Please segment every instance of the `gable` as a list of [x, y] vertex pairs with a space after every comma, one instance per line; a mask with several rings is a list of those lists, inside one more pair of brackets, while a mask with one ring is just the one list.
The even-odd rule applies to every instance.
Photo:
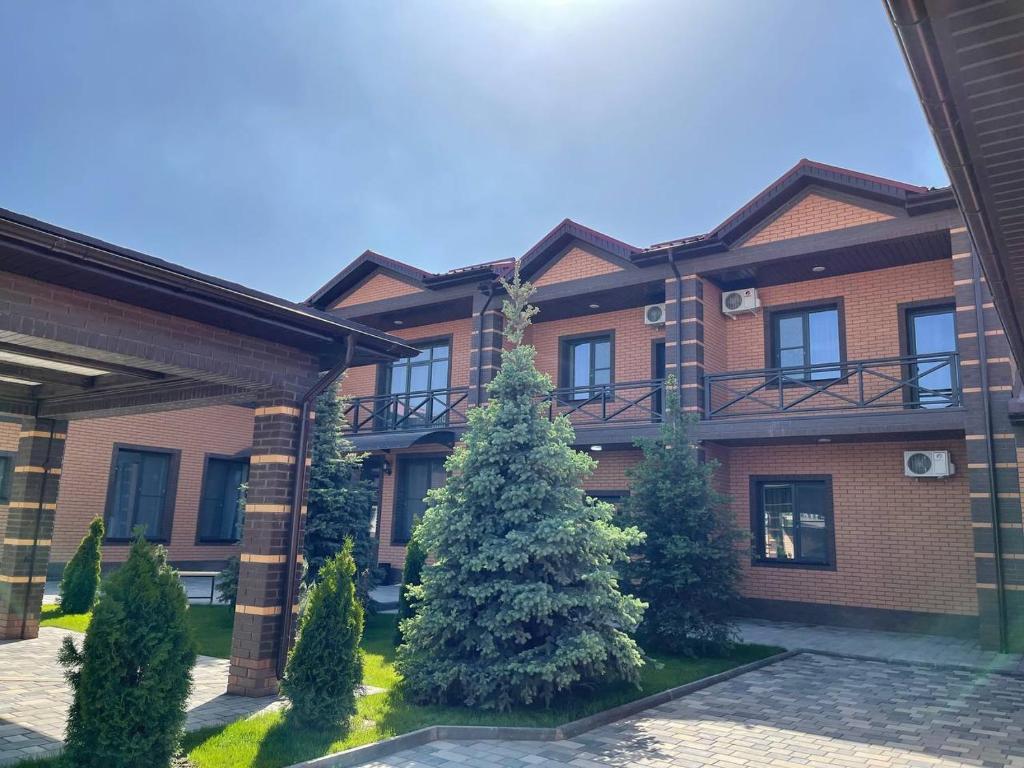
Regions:
[[360, 284], [352, 291], [334, 304], [332, 308], [339, 308], [372, 302], [420, 292], [419, 288], [380, 272], [376, 272]]
[[621, 271], [622, 268], [577, 246], [571, 248], [546, 269], [533, 283], [537, 287]]
[[759, 227], [742, 243], [743, 247], [768, 243], [808, 235], [892, 219], [892, 215], [811, 190], [799, 196]]

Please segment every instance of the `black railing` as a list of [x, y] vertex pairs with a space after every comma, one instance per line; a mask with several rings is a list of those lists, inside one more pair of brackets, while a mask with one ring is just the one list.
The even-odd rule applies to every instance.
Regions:
[[660, 421], [663, 404], [663, 379], [555, 389], [545, 403], [549, 418], [559, 415], [566, 415], [574, 425], [601, 424], [651, 423]]
[[343, 413], [346, 433], [354, 434], [369, 432], [422, 430], [465, 425], [468, 406], [469, 387], [457, 387], [448, 389], [359, 397], [355, 397], [348, 401]]
[[704, 407], [705, 418], [856, 409], [948, 408], [962, 405], [958, 356], [955, 352], [911, 356], [710, 374], [705, 376]]

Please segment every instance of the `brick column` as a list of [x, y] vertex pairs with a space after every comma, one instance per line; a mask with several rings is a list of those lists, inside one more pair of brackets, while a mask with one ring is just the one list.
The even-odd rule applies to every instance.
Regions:
[[[228, 693], [249, 696], [264, 696], [276, 693], [278, 684], [276, 667], [285, 606], [293, 490], [299, 445], [301, 408], [298, 402], [286, 398], [262, 403], [255, 409], [253, 444], [246, 502], [246, 515], [243, 538], [228, 687]], [[296, 582], [301, 576], [301, 568], [296, 568]], [[301, 515], [305, 515], [305, 489]], [[295, 605], [286, 608], [293, 612], [297, 609]]]
[[704, 323], [703, 282], [697, 274], [682, 275], [681, 280], [673, 278], [666, 279], [666, 376], [675, 376], [679, 383], [680, 400], [683, 411], [699, 414], [703, 414], [704, 386]]
[[487, 294], [477, 293], [474, 297], [472, 322], [473, 326], [469, 379], [470, 384], [469, 403], [474, 406], [486, 401], [487, 395], [485, 387], [496, 375], [501, 363], [501, 355], [503, 344], [504, 317], [502, 311], [502, 295], [497, 295], [492, 297], [489, 303]]
[[[1009, 347], [987, 286], [981, 277], [982, 311], [979, 318], [975, 304], [975, 258], [966, 228], [951, 229], [956, 310], [956, 326], [964, 404], [967, 410], [965, 431], [971, 517], [974, 541], [980, 639], [985, 648], [997, 648], [999, 643], [999, 605], [996, 572], [999, 561], [1005, 586], [1010, 650], [1024, 651], [1024, 541], [1021, 528], [1020, 486], [1017, 465], [1017, 437], [1009, 419], [1008, 407], [1012, 386], [1012, 368]], [[985, 425], [986, 403], [981, 380], [980, 337], [984, 339], [987, 355], [988, 399], [991, 410], [993, 446], [991, 463]], [[1001, 554], [996, 551], [996, 538], [992, 523], [994, 510], [998, 513]], [[990, 469], [994, 472], [996, 483], [995, 498], [992, 493]]]
[[37, 636], [53, 530], [60, 474], [67, 432], [67, 422], [47, 419], [25, 419], [22, 424], [12, 478], [8, 513], [0, 544], [0, 639], [29, 639]]

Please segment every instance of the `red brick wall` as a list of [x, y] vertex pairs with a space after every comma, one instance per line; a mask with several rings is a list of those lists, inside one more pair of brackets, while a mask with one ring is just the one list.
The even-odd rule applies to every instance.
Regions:
[[[837, 571], [752, 567], [747, 549], [743, 558], [743, 594], [748, 597], [923, 612], [972, 615], [977, 613], [972, 534], [969, 504], [965, 446], [962, 440], [920, 442], [755, 446], [716, 450], [723, 462], [732, 506], [740, 530], [750, 531], [749, 479], [751, 475], [827, 474], [832, 475]], [[944, 480], [918, 480], [903, 476], [903, 451], [914, 448], [950, 449], [957, 474]]]
[[[467, 318], [411, 328], [388, 329], [388, 333], [413, 342], [447, 336], [451, 336], [450, 378], [452, 387], [468, 386], [471, 349], [471, 340], [474, 327], [472, 318]], [[346, 373], [341, 390], [348, 396], [367, 396], [376, 394], [377, 365], [354, 367]]]
[[373, 274], [357, 286], [349, 293], [333, 305], [332, 308], [346, 307], [420, 292], [419, 288], [380, 272]]
[[758, 245], [815, 233], [845, 228], [889, 219], [893, 216], [832, 197], [812, 189], [797, 198], [754, 232], [742, 245], [747, 246]]
[[579, 247], [573, 247], [538, 277], [532, 284], [539, 287], [566, 281], [586, 278], [621, 271], [622, 268]]
[[[171, 561], [213, 561], [225, 559], [238, 552], [238, 546], [196, 544], [196, 525], [206, 453], [231, 455], [250, 448], [253, 436], [253, 418], [251, 409], [232, 406], [211, 407], [150, 414], [72, 421], [69, 427], [59, 490], [51, 563], [65, 563], [71, 557], [93, 518], [104, 514], [114, 445], [118, 443], [181, 450], [171, 542], [166, 545]], [[120, 562], [126, 557], [127, 545], [106, 544], [103, 552], [104, 562]]]
[[[771, 363], [765, 360], [765, 310], [777, 306], [842, 297], [844, 305], [847, 359], [852, 360], [896, 356], [900, 355], [898, 304], [927, 299], [951, 298], [954, 293], [951, 259], [916, 264], [775, 286], [767, 286], [757, 290], [763, 307], [756, 315], [745, 314], [724, 322], [726, 349], [725, 360], [726, 370], [740, 370], [766, 367]], [[722, 317], [720, 306], [712, 307], [706, 298], [706, 317]], [[708, 364], [708, 373], [720, 372]], [[712, 361], [720, 359], [708, 354]]]

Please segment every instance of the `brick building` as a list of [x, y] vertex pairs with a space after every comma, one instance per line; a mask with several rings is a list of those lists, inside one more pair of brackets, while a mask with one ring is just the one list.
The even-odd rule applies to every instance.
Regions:
[[[986, 645], [1024, 649], [1024, 554], [1018, 462], [1024, 436], [1011, 414], [1014, 371], [1006, 339], [953, 194], [803, 161], [710, 233], [637, 248], [566, 219], [519, 259], [523, 276], [538, 286], [533, 302], [541, 309], [527, 339], [557, 389], [545, 408], [570, 415], [579, 447], [599, 460], [587, 492], [614, 501], [629, 493], [625, 471], [639, 459], [633, 440], [657, 431], [665, 378], [675, 376], [685, 408], [699, 418], [696, 435], [706, 455], [721, 463], [717, 477], [741, 529], [751, 534], [743, 556], [744, 611], [756, 616], [979, 636]], [[509, 273], [512, 259], [432, 274], [367, 250], [311, 297], [306, 306], [400, 338], [420, 352], [415, 357], [352, 366], [344, 379], [349, 431], [358, 448], [372, 454], [365, 471], [378, 484], [379, 561], [397, 570], [426, 489], [444, 481], [443, 460], [464, 429], [467, 409], [484, 400], [502, 350], [499, 277]], [[118, 513], [117, 474], [157, 454], [168, 467], [154, 530], [179, 566], [216, 566], [237, 549], [231, 484], [245, 468], [253, 437], [253, 410], [220, 404], [181, 414], [120, 415], [70, 423], [50, 569], [66, 562], [92, 515]], [[11, 448], [17, 433], [0, 426], [0, 449]], [[125, 546], [115, 539], [106, 548], [108, 561], [120, 559]]]

